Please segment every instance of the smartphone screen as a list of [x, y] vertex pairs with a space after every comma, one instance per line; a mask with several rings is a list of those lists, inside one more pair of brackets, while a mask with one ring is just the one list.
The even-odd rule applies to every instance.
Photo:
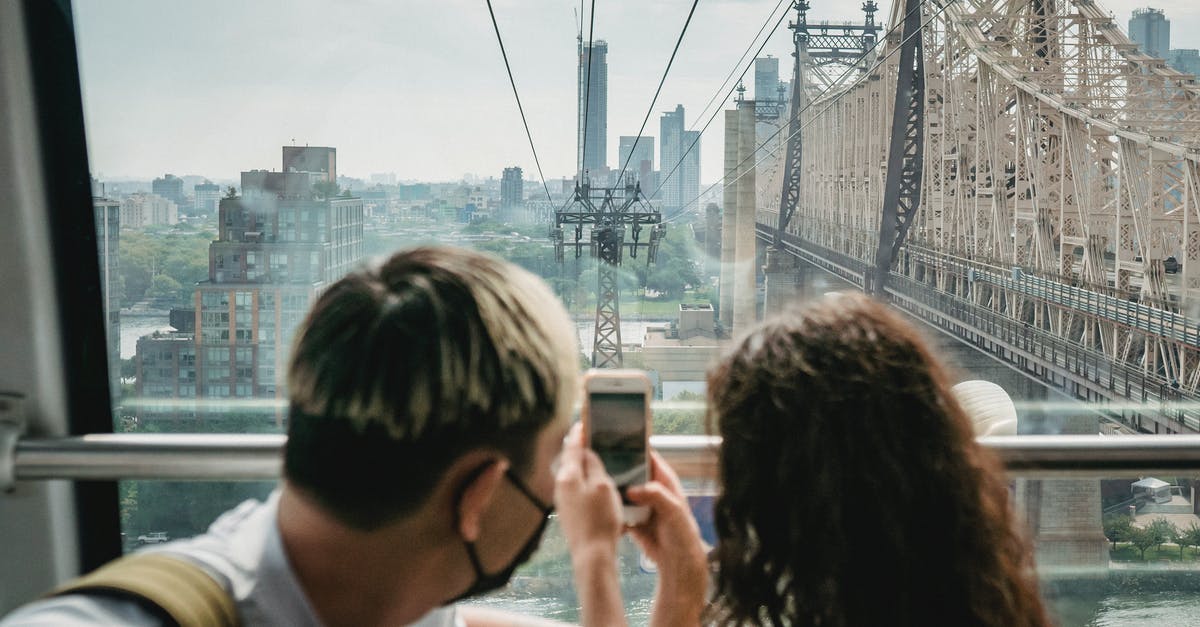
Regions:
[[645, 483], [647, 479], [646, 435], [646, 409], [647, 397], [643, 394], [617, 393], [600, 393], [592, 392], [589, 397], [590, 446], [602, 460], [606, 469], [618, 487], [625, 503], [625, 487]]

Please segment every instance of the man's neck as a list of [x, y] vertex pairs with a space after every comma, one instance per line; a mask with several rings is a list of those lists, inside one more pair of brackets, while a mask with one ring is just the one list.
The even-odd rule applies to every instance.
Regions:
[[470, 584], [470, 573], [462, 568], [465, 558], [461, 544], [445, 533], [448, 527], [419, 514], [376, 531], [364, 532], [352, 529], [331, 518], [308, 497], [291, 486], [285, 485], [280, 498], [278, 526], [287, 557], [306, 596], [323, 623], [330, 627], [346, 625], [392, 625], [413, 623]]

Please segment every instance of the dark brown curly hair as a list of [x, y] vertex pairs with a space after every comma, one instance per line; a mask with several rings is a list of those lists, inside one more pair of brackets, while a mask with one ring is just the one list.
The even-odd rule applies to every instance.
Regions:
[[1031, 547], [1017, 530], [1002, 469], [994, 455], [976, 444], [969, 422], [951, 393], [947, 376], [916, 330], [890, 309], [862, 295], [840, 294], [768, 321], [739, 341], [708, 375], [709, 419], [723, 437], [718, 463], [722, 490], [716, 505], [718, 576], [709, 618], [723, 624], [812, 625], [827, 627], [879, 625], [1034, 626], [1050, 625], [1037, 589]]

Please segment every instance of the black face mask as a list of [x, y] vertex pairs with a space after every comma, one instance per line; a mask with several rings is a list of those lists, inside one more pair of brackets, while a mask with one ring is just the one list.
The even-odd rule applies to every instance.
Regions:
[[510, 470], [505, 470], [505, 477], [538, 509], [543, 513], [543, 518], [536, 530], [509, 565], [500, 571], [492, 574], [485, 573], [478, 556], [474, 542], [464, 542], [468, 556], [475, 573], [475, 580], [468, 590], [447, 603], [454, 603], [472, 597], [479, 596], [506, 586], [517, 568], [529, 560], [538, 547], [542, 536], [548, 524], [550, 516], [553, 512], [553, 507], [545, 503], [538, 497]]

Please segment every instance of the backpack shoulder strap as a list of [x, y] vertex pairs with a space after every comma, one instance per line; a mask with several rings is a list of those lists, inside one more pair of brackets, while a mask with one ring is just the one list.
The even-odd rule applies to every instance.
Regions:
[[200, 567], [184, 559], [160, 553], [139, 553], [120, 558], [53, 591], [50, 596], [83, 593], [127, 595], [146, 602], [160, 609], [181, 627], [205, 626], [236, 627], [239, 623], [234, 602], [227, 590]]

